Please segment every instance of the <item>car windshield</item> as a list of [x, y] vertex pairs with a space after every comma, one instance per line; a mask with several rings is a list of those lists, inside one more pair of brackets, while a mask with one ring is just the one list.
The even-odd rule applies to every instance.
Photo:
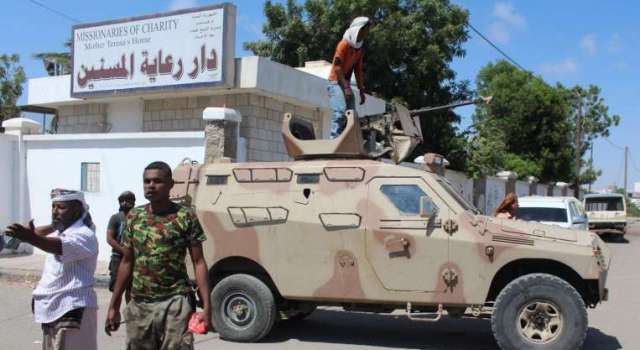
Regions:
[[437, 180], [447, 192], [449, 194], [453, 197], [456, 202], [466, 210], [470, 211], [475, 214], [480, 214], [480, 212], [475, 206], [470, 203], [456, 191], [453, 189], [448, 180], [444, 179], [446, 178], [439, 177]]
[[624, 211], [623, 201], [621, 197], [596, 197], [592, 198], [586, 198], [585, 201], [586, 211]]
[[566, 209], [562, 208], [554, 208], [532, 207], [519, 207], [517, 213], [516, 217], [521, 220], [529, 221], [554, 222], [567, 222], [567, 214]]

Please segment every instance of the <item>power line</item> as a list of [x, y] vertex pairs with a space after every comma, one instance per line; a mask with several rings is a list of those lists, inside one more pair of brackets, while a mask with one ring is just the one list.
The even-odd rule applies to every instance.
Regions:
[[640, 169], [637, 165], [637, 164], [634, 159], [630, 151], [629, 152], [628, 154], [631, 161], [632, 166], [636, 172], [640, 173]]
[[501, 49], [489, 39], [485, 36], [478, 30], [469, 22], [467, 24], [470, 29], [471, 29], [490, 45], [496, 50], [510, 62], [514, 65], [516, 66], [523, 71], [528, 73], [531, 74], [531, 72], [526, 69], [509, 56], [508, 54]]
[[[528, 73], [532, 76], [532, 72], [526, 69], [512, 58], [504, 51], [501, 49], [494, 43], [484, 35], [476, 28], [471, 24], [470, 20], [465, 24], [473, 31], [497, 51], [511, 63], [523, 71]], [[447, 6], [449, 10], [453, 11], [452, 3], [445, 6]]]
[[39, 2], [35, 0], [26, 0], [40, 7], [57, 15], [71, 21], [75, 23], [80, 23], [81, 21], [70, 16], [62, 12], [49, 7], [46, 5]]
[[617, 145], [615, 144], [607, 138], [604, 138], [605, 141], [611, 146], [619, 150], [623, 150], [626, 148]]

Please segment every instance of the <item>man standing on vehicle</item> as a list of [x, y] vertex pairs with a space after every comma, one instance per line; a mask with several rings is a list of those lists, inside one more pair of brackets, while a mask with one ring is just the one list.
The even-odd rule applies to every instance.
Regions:
[[[113, 293], [113, 288], [115, 283], [119, 264], [122, 259], [122, 234], [126, 221], [126, 216], [135, 205], [135, 195], [129, 191], [125, 191], [118, 197], [119, 207], [118, 213], [112, 215], [108, 223], [106, 236], [107, 238], [107, 242], [112, 248], [112, 253], [109, 268], [110, 275], [109, 290]], [[125, 296], [126, 300], [129, 301], [129, 289], [128, 287]]]
[[188, 332], [188, 320], [195, 308], [192, 292], [185, 263], [185, 256], [188, 249], [194, 268], [197, 286], [203, 305], [205, 323], [210, 326], [209, 289], [208, 285], [207, 268], [202, 251], [202, 243], [206, 238], [193, 209], [173, 202], [168, 197], [173, 184], [171, 168], [165, 162], [153, 162], [146, 167], [143, 173], [144, 193], [149, 203], [131, 210], [128, 215], [123, 235], [122, 251], [123, 257], [119, 267], [105, 327], [107, 334], [118, 329], [120, 322], [120, 308], [122, 295], [131, 276], [131, 301], [127, 304], [125, 312], [127, 335], [127, 350], [158, 349], [174, 350], [193, 349], [193, 335]]
[[43, 338], [42, 350], [97, 350], [97, 300], [94, 288], [94, 276], [96, 268], [98, 252], [98, 243], [82, 192], [60, 189], [55, 189], [51, 192], [52, 206], [52, 224], [37, 228], [30, 222], [28, 227], [18, 224], [11, 225], [6, 231], [8, 235], [30, 244], [48, 253], [45, 262], [41, 279], [33, 292], [33, 309], [35, 321], [42, 324]]
[[356, 80], [360, 95], [360, 104], [364, 104], [366, 97], [364, 83], [364, 67], [363, 62], [364, 52], [363, 43], [369, 32], [370, 22], [367, 17], [357, 17], [352, 22], [350, 26], [345, 32], [342, 39], [338, 44], [334, 54], [331, 71], [329, 77], [328, 93], [333, 114], [331, 129], [331, 138], [333, 139], [339, 136], [346, 126], [346, 121], [345, 114], [347, 109], [355, 109], [355, 102], [353, 93], [350, 82], [352, 73], [355, 71]]

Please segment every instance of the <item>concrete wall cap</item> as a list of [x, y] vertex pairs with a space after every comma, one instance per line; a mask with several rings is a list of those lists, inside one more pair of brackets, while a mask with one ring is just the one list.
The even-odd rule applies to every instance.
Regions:
[[238, 123], [242, 122], [242, 116], [237, 110], [228, 108], [220, 107], [209, 107], [204, 110], [203, 115], [203, 119], [207, 121], [220, 120], [228, 121], [232, 121]]
[[18, 133], [27, 134], [33, 134], [40, 133], [42, 129], [42, 125], [38, 122], [27, 118], [14, 118], [6, 120], [1, 124], [7, 134], [14, 134]]
[[540, 180], [536, 177], [534, 176], [530, 176], [526, 178], [529, 183], [538, 183], [539, 181]]
[[513, 179], [517, 178], [517, 173], [512, 171], [500, 171], [495, 175], [502, 178]]

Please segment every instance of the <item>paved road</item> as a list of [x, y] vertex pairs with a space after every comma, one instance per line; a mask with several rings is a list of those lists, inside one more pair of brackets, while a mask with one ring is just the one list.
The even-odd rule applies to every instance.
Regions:
[[[329, 309], [318, 311], [306, 320], [295, 323], [284, 323], [276, 325], [271, 335], [263, 343], [249, 345], [230, 343], [218, 339], [217, 334], [196, 337], [196, 349], [322, 349], [423, 349], [481, 350], [498, 349], [490, 332], [489, 321], [466, 319], [446, 319], [436, 324], [422, 324], [410, 322], [404, 317], [396, 315], [376, 315], [349, 313]], [[624, 240], [612, 238], [607, 239], [613, 252], [613, 263], [609, 277], [610, 301], [589, 312], [590, 326], [584, 349], [595, 350], [640, 349], [640, 296], [640, 241], [640, 223], [635, 223]], [[8, 350], [36, 350], [41, 348], [39, 326], [33, 323], [28, 309], [30, 300], [30, 286], [20, 282], [0, 281], [0, 348]], [[124, 348], [124, 330], [120, 330], [114, 337], [108, 337], [99, 331], [100, 349], [112, 350]], [[97, 294], [101, 308], [99, 314], [99, 327], [102, 327], [109, 296], [108, 290], [100, 289]]]

